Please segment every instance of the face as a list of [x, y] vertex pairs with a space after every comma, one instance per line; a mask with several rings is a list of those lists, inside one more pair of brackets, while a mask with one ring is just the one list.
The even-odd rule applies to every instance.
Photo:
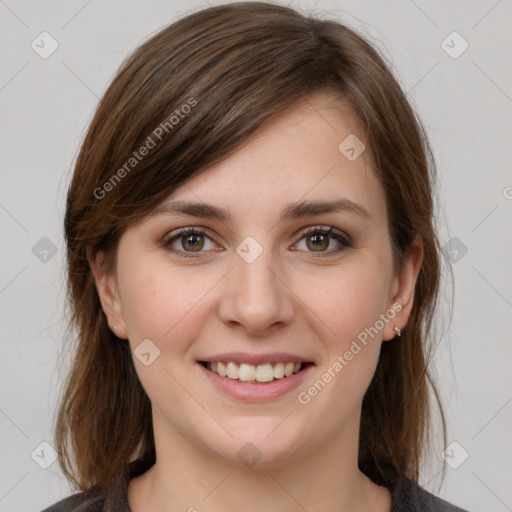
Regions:
[[[406, 325], [422, 254], [417, 248], [401, 271], [394, 275], [384, 190], [373, 170], [369, 150], [353, 152], [341, 143], [350, 135], [365, 143], [361, 122], [347, 105], [326, 94], [315, 94], [278, 116], [237, 152], [179, 188], [149, 216], [126, 229], [120, 240], [115, 271], [101, 276], [95, 273], [103, 307], [118, 336], [128, 338], [137, 374], [152, 403], [156, 444], [167, 438], [218, 459], [241, 464], [249, 456], [260, 458], [260, 466], [296, 460], [312, 452], [351, 440], [356, 445], [361, 403], [375, 370], [382, 342], [395, 337], [394, 327]], [[181, 206], [197, 203], [226, 211], [226, 218], [205, 215], [206, 208], [180, 212], [174, 208], [179, 201]], [[304, 203], [336, 203], [340, 208], [304, 208]]]

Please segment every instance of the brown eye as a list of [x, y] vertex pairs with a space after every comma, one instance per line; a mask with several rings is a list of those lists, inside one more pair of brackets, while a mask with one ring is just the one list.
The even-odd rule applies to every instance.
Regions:
[[[317, 256], [327, 256], [342, 251], [348, 247], [352, 247], [352, 243], [349, 237], [331, 227], [330, 228], [320, 227], [313, 227], [304, 232], [303, 232], [301, 240], [306, 239], [306, 252], [316, 253]], [[331, 250], [327, 250], [331, 243], [333, 239], [340, 247]]]
[[307, 245], [310, 249], [314, 250], [318, 249], [323, 250], [327, 249], [329, 245], [329, 236], [325, 234], [313, 234], [306, 237], [307, 241]]
[[[215, 250], [216, 246], [211, 237], [206, 234], [206, 230], [196, 227], [182, 228], [163, 241], [164, 246], [171, 252], [179, 256], [184, 257], [192, 258], [210, 250]], [[318, 256], [329, 256], [340, 252], [353, 245], [349, 236], [340, 231], [336, 230], [332, 227], [328, 228], [326, 227], [319, 226], [310, 228], [302, 234], [301, 242], [305, 239], [306, 249], [300, 249]], [[338, 248], [328, 250], [334, 240], [338, 244]], [[206, 246], [210, 243], [210, 247]]]
[[200, 238], [204, 235], [198, 234], [190, 234], [188, 235], [180, 236], [181, 240], [181, 244], [183, 249], [195, 251], [199, 251], [203, 248], [204, 244], [204, 239]]
[[[168, 238], [164, 242], [164, 246], [173, 253], [177, 254], [184, 257], [194, 257], [194, 253], [207, 252], [202, 249], [214, 249], [215, 245], [210, 237], [206, 235], [206, 231], [201, 228], [193, 227], [195, 228], [185, 228], [180, 230]], [[206, 247], [208, 240], [212, 245], [212, 247]]]

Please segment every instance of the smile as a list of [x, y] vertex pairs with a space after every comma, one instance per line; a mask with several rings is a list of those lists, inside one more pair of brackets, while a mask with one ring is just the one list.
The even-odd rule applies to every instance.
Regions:
[[266, 383], [281, 379], [290, 377], [303, 369], [310, 363], [290, 362], [285, 363], [281, 362], [272, 364], [268, 363], [257, 365], [246, 363], [238, 364], [232, 361], [224, 362], [219, 361], [215, 362], [206, 361], [202, 363], [205, 368], [218, 375], [235, 381], [247, 383]]

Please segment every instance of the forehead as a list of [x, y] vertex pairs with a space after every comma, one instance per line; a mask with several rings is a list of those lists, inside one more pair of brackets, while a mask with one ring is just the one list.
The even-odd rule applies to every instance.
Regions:
[[375, 217], [386, 215], [384, 190], [374, 171], [372, 157], [366, 141], [364, 124], [343, 98], [325, 93], [316, 93], [305, 98], [275, 117], [265, 125], [239, 149], [222, 161], [210, 167], [174, 191], [165, 202], [186, 201], [212, 203], [227, 209], [236, 217], [251, 219], [255, 213], [275, 219], [285, 203], [314, 200], [333, 200], [345, 198], [362, 205]]

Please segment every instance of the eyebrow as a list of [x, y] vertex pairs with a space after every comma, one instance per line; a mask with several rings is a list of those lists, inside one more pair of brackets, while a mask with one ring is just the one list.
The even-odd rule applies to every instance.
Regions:
[[[308, 216], [314, 216], [326, 213], [346, 213], [356, 215], [366, 220], [370, 220], [371, 216], [368, 210], [359, 204], [347, 199], [337, 199], [329, 201], [301, 201], [294, 203], [288, 203], [283, 210], [280, 217], [280, 222], [296, 219]], [[184, 214], [201, 218], [209, 218], [216, 219], [220, 221], [227, 221], [231, 220], [230, 210], [205, 203], [198, 203], [182, 201], [175, 201], [161, 204], [150, 213], [151, 217], [162, 214]]]

